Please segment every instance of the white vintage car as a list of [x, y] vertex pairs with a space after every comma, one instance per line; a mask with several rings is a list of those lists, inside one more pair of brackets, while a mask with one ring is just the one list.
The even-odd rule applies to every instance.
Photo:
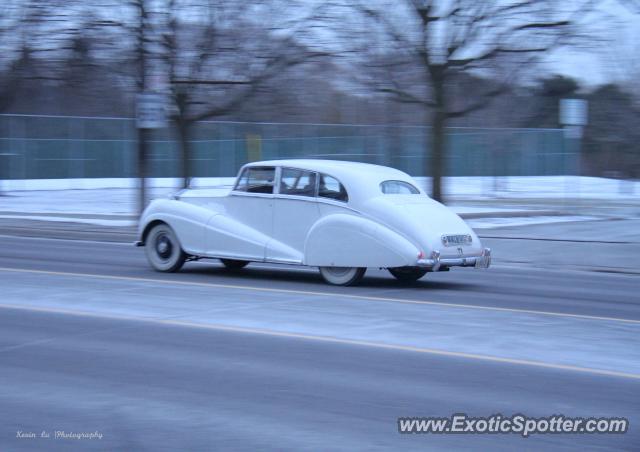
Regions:
[[408, 174], [395, 169], [369, 164], [339, 161], [292, 159], [249, 163], [242, 168], [232, 189], [186, 189], [166, 199], [153, 201], [144, 212], [140, 221], [138, 246], [144, 246], [149, 263], [157, 271], [170, 272], [179, 270], [185, 261], [206, 258], [218, 258], [229, 269], [239, 269], [251, 262], [268, 262], [318, 267], [326, 282], [336, 285], [351, 285], [360, 281], [368, 267], [387, 268], [395, 278], [406, 281], [415, 281], [430, 271], [447, 271], [452, 266], [486, 268], [490, 265], [490, 249], [482, 247], [477, 235], [461, 218], [446, 207], [428, 197]]

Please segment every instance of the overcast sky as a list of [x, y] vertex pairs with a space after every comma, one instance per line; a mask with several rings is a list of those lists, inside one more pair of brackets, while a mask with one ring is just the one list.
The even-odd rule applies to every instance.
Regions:
[[610, 41], [602, 44], [598, 50], [591, 49], [582, 51], [574, 48], [558, 51], [549, 56], [546, 65], [548, 71], [564, 74], [575, 78], [581, 81], [583, 85], [590, 86], [606, 83], [612, 81], [626, 81], [640, 78], [640, 32], [640, 13], [634, 14], [629, 10], [616, 1], [611, 0], [603, 3], [601, 7], [601, 12], [610, 17], [603, 19], [600, 25], [602, 35]]

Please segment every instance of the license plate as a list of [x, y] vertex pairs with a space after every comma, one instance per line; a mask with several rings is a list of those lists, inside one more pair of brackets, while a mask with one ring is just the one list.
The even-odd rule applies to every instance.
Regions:
[[454, 246], [469, 246], [472, 242], [472, 237], [467, 234], [460, 234], [456, 235], [443, 235], [441, 238], [442, 242], [445, 247]]

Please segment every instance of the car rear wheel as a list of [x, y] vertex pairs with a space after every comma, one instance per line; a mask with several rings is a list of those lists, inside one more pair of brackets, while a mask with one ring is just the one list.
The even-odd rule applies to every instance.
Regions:
[[366, 271], [366, 268], [350, 267], [320, 267], [320, 271], [321, 275], [326, 282], [333, 285], [348, 286], [357, 284], [363, 277]]
[[145, 240], [145, 253], [150, 264], [156, 271], [165, 272], [174, 272], [179, 270], [183, 265], [187, 257], [180, 245], [176, 235], [172, 228], [166, 224], [158, 224], [152, 228]]
[[249, 261], [240, 260], [232, 259], [219, 259], [222, 263], [227, 269], [234, 270], [244, 268], [247, 264], [248, 266]]
[[404, 282], [414, 282], [420, 279], [427, 273], [427, 269], [419, 267], [405, 266], [407, 267], [403, 267], [389, 268], [389, 272], [397, 279]]

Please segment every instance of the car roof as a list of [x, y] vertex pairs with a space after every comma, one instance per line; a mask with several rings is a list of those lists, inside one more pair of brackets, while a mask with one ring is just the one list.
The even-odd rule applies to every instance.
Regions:
[[253, 162], [244, 166], [249, 167], [274, 166], [289, 167], [326, 173], [341, 179], [349, 180], [357, 174], [362, 175], [367, 174], [378, 179], [381, 177], [386, 179], [403, 176], [406, 177], [406, 173], [400, 171], [389, 167], [367, 163], [335, 160], [311, 159], [282, 159]]
[[372, 197], [381, 195], [379, 183], [386, 180], [399, 180], [408, 182], [415, 186], [415, 182], [408, 174], [396, 169], [384, 166], [366, 163], [345, 161], [314, 159], [284, 159], [280, 160], [269, 160], [249, 163], [242, 168], [271, 166], [288, 167], [319, 172], [335, 177], [343, 184], [349, 194], [350, 204], [362, 202]]

